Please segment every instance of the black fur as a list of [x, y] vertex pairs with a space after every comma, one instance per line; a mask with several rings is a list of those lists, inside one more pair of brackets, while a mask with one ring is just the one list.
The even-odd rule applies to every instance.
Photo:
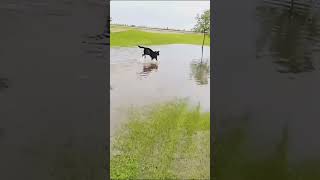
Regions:
[[152, 58], [150, 59], [156, 59], [157, 61], [157, 56], [159, 55], [159, 51], [154, 51], [149, 48], [140, 46], [138, 45], [139, 48], [144, 48], [144, 53], [141, 55], [145, 57], [147, 55], [148, 55]]

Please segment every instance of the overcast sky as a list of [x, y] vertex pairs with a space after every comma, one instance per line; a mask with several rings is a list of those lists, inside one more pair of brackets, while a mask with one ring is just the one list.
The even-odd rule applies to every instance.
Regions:
[[197, 14], [200, 14], [204, 11], [210, 9], [210, 1], [111, 1], [110, 4], [111, 7], [110, 12], [112, 20], [111, 24], [112, 23], [134, 25], [140, 25], [154, 27], [165, 27], [177, 29], [183, 29], [190, 30], [194, 26], [196, 22], [195, 18]]

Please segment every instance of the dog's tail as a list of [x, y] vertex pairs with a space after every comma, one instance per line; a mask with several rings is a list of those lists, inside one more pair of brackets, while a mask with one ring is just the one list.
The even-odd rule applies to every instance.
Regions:
[[138, 45], [139, 48], [145, 48], [145, 47]]

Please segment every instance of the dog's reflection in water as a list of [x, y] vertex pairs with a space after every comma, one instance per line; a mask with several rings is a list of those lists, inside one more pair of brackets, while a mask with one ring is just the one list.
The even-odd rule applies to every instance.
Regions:
[[151, 72], [159, 70], [158, 69], [158, 64], [152, 63], [144, 63], [143, 66], [142, 72], [139, 73], [140, 76], [148, 76]]

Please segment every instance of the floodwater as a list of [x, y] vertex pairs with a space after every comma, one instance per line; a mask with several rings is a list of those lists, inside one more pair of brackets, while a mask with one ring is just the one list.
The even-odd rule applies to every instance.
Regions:
[[[106, 86], [108, 79], [107, 59], [109, 50], [106, 27], [108, 10], [106, 2], [102, 0], [81, 0], [77, 1], [69, 0], [56, 1], [52, 0], [29, 0], [25, 1], [11, 0], [1, 0], [0, 5], [0, 112], [0, 179], [23, 179], [27, 180], [42, 179], [80, 179], [86, 177], [90, 179], [104, 179], [106, 158], [101, 153], [105, 154], [107, 121]], [[73, 168], [71, 170], [64, 167]]]
[[110, 53], [110, 81], [111, 85], [110, 96], [111, 100], [110, 105], [110, 120], [111, 136], [116, 130], [126, 119], [126, 113], [128, 108], [132, 106], [140, 106], [167, 101], [177, 98], [188, 98], [191, 103], [196, 104], [200, 103], [200, 105], [204, 111], [210, 111], [210, 79], [209, 75], [210, 61], [210, 48], [204, 46], [202, 62], [201, 59], [201, 46], [193, 45], [163, 45], [161, 46], [150, 46], [151, 49], [160, 51], [160, 56], [158, 56], [158, 61], [152, 60], [148, 55], [146, 58], [142, 57], [143, 50], [137, 47], [129, 48], [111, 48]]
[[[234, 37], [234, 44], [227, 45], [232, 48], [240, 47], [230, 55], [219, 56], [216, 64], [214, 99], [215, 112], [219, 126], [216, 128], [222, 133], [228, 119], [234, 126], [238, 120], [245, 115], [248, 119], [247, 125], [249, 142], [247, 146], [251, 154], [262, 154], [274, 152], [277, 144], [281, 142], [283, 131], [286, 135], [288, 144], [285, 150], [289, 163], [320, 159], [320, 129], [320, 98], [319, 94], [320, 88], [320, 1], [315, 1], [294, 0], [293, 8], [290, 0], [266, 0], [255, 3], [254, 13], [247, 11], [238, 17], [252, 20], [247, 22], [241, 21], [244, 25], [238, 28], [238, 32], [243, 37]], [[247, 8], [244, 4], [241, 11]]]

